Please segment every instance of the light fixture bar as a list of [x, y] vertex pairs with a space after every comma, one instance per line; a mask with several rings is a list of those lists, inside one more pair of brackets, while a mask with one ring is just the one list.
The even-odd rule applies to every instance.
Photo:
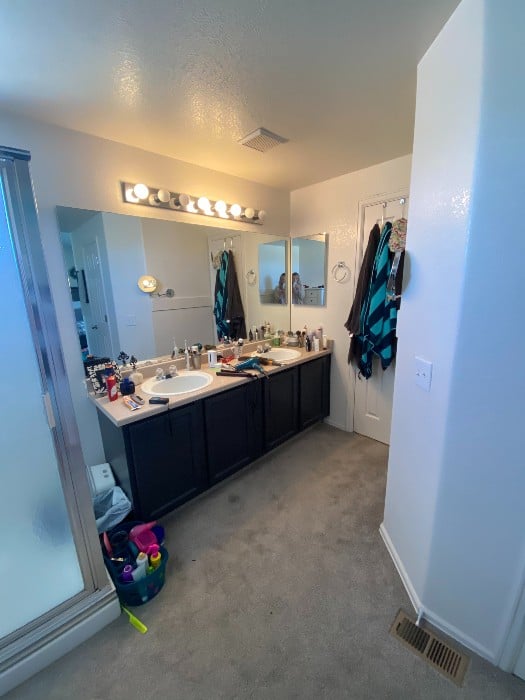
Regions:
[[222, 200], [210, 200], [204, 196], [195, 196], [180, 192], [173, 192], [165, 189], [148, 186], [142, 183], [133, 183], [121, 181], [122, 198], [125, 203], [133, 204], [188, 213], [201, 215], [209, 217], [261, 225], [267, 213], [263, 210], [257, 210], [251, 207], [244, 207], [236, 203], [229, 204]]

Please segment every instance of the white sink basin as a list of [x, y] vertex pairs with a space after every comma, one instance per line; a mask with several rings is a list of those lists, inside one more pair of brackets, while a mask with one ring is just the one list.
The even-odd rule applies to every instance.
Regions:
[[207, 386], [213, 381], [213, 376], [204, 372], [194, 371], [183, 371], [176, 376], [169, 378], [159, 380], [155, 377], [149, 379], [143, 382], [140, 388], [141, 392], [149, 395], [162, 396], [174, 396], [194, 392]]
[[272, 359], [278, 362], [287, 362], [292, 361], [300, 357], [302, 355], [299, 351], [287, 348], [277, 348], [277, 347], [263, 353], [255, 353], [255, 356], [265, 357], [269, 359]]

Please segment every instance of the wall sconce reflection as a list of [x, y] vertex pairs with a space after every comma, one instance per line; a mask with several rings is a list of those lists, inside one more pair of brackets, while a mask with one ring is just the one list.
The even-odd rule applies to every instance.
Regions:
[[158, 282], [156, 278], [152, 276], [148, 275], [144, 275], [139, 278], [137, 282], [139, 289], [144, 292], [152, 296], [161, 297], [165, 296], [172, 298], [175, 294], [174, 290], [170, 288], [166, 289], [165, 293], [160, 293], [156, 291], [158, 286]]

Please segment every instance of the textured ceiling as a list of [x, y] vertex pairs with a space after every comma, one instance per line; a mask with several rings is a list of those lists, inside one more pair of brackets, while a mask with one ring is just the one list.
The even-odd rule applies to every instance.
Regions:
[[[412, 145], [417, 63], [460, 0], [283, 0], [157, 0], [150, 2], [135, 0], [47, 0], [18, 0], [1, 3], [0, 98], [4, 109], [281, 188], [293, 189], [408, 153]], [[261, 125], [290, 140], [264, 154], [239, 145], [238, 140]]]

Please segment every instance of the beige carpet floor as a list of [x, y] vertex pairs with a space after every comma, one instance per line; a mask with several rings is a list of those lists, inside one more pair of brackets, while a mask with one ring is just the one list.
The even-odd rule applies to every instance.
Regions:
[[[524, 699], [525, 683], [474, 656], [463, 688], [459, 689], [389, 635], [389, 628], [400, 606], [411, 612], [408, 598], [378, 532], [382, 518], [386, 478], [387, 448], [379, 443], [320, 424], [164, 519], [170, 556], [165, 587], [156, 599], [134, 610], [149, 628], [147, 635], [138, 634], [124, 615], [96, 636], [7, 695], [8, 700], [131, 700], [338, 699], [360, 700], [413, 699], [435, 700], [460, 698], [476, 700]], [[225, 443], [235, 438], [225, 430]]]

